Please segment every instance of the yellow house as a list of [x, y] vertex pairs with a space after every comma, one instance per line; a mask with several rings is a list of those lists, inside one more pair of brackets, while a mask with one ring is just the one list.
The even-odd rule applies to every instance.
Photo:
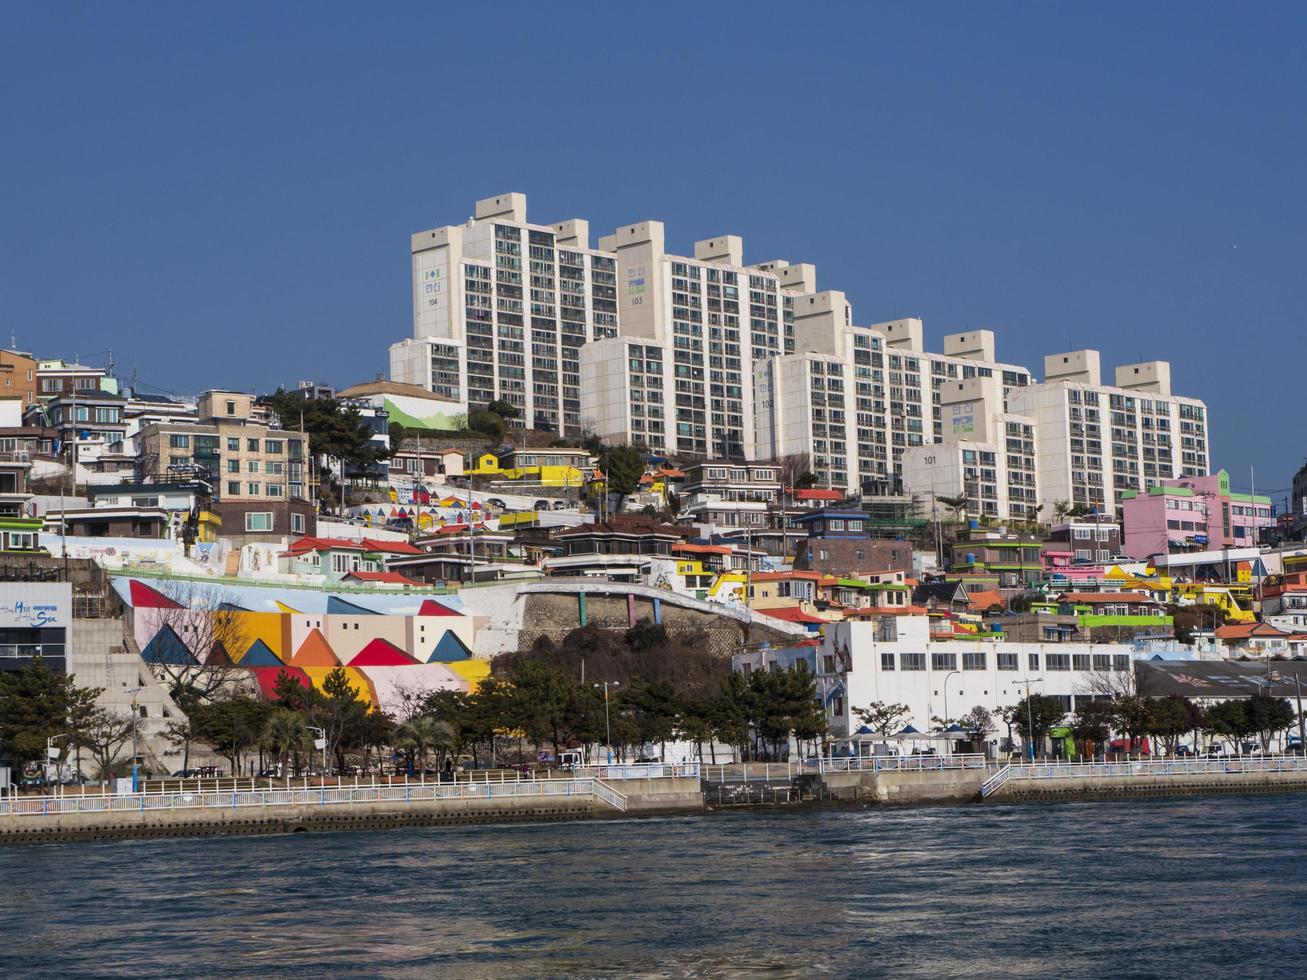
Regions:
[[492, 452], [485, 452], [478, 454], [469, 454], [464, 458], [465, 474], [473, 476], [502, 476], [498, 456]]

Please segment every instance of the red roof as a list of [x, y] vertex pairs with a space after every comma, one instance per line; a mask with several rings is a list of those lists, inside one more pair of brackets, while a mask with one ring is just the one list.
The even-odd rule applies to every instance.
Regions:
[[1252, 637], [1286, 637], [1290, 634], [1264, 622], [1233, 624], [1221, 626], [1216, 629], [1214, 634], [1217, 639], [1226, 640], [1246, 639]]
[[784, 621], [803, 624], [822, 624], [828, 621], [804, 612], [800, 607], [790, 607], [768, 608], [755, 610], [761, 614]]
[[422, 604], [417, 615], [424, 616], [458, 616], [462, 614], [432, 599], [425, 599]]
[[999, 592], [991, 590], [969, 593], [969, 605], [972, 610], [984, 611], [995, 605], [1006, 606], [1005, 600]]
[[424, 583], [413, 580], [397, 572], [383, 572], [353, 571], [346, 575], [345, 578], [359, 581], [422, 587]]
[[421, 554], [421, 550], [406, 541], [387, 541], [365, 538], [361, 541], [368, 551], [372, 551], [395, 554]]
[[795, 571], [772, 572], [764, 572], [754, 573], [751, 577], [753, 582], [788, 581], [797, 579], [815, 581], [821, 581], [822, 573], [804, 570], [793, 570]]
[[688, 543], [678, 543], [671, 546], [672, 552], [683, 552], [699, 554], [710, 554], [729, 555], [733, 553], [734, 549], [728, 546], [712, 545]]
[[330, 550], [342, 550], [361, 551], [366, 550], [362, 542], [346, 539], [321, 538], [306, 536], [293, 541], [283, 554], [289, 556], [296, 556], [311, 552]]
[[814, 488], [800, 489], [794, 492], [794, 500], [799, 501], [819, 500], [832, 501], [841, 501], [845, 498], [845, 494], [834, 490]]

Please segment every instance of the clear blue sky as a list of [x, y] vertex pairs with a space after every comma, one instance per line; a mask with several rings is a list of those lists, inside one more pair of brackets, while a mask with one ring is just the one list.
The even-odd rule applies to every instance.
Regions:
[[231, 5], [9, 4], [0, 18], [0, 335], [46, 356], [96, 356], [111, 346], [121, 372], [185, 393], [225, 384], [259, 391], [307, 377], [345, 385], [386, 369], [386, 345], [410, 333], [408, 234], [467, 217], [476, 198], [512, 189], [527, 193], [533, 220], [589, 217], [594, 236], [645, 217], [665, 220], [673, 249], [720, 232], [743, 235], [747, 262], [779, 257], [816, 263], [821, 287], [846, 290], [859, 323], [920, 314], [933, 347], [944, 333], [981, 326], [998, 331], [1000, 356], [1041, 371], [1043, 354], [1086, 345], [1102, 349], [1105, 364], [1170, 357], [1177, 391], [1206, 398], [1214, 420], [1214, 458], [1243, 486], [1255, 464], [1259, 489], [1282, 489], [1305, 454], [1297, 422], [1303, 360], [1307, 71], [1302, 56], [1307, 7], [1300, 4], [644, 4], [501, 4]]

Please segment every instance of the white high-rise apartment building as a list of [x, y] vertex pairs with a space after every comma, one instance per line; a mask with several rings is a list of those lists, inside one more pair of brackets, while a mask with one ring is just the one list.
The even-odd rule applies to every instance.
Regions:
[[[618, 267], [621, 340], [594, 345], [583, 353], [583, 417], [602, 438], [636, 442], [665, 452], [720, 458], [756, 459], [754, 421], [754, 369], [768, 358], [795, 351], [792, 311], [796, 293], [811, 289], [816, 274], [811, 266], [775, 262], [745, 267], [741, 238], [727, 235], [694, 243], [693, 257], [668, 254], [663, 223], [650, 221], [622, 227], [599, 240], [601, 249], [615, 253]], [[662, 348], [662, 390], [653, 390], [642, 380], [649, 347]], [[645, 365], [633, 356], [625, 369], [619, 352], [638, 341], [645, 349]]]
[[616, 263], [613, 256], [588, 247], [588, 222], [576, 219], [545, 226], [527, 222], [525, 195], [514, 192], [479, 201], [467, 224], [434, 229], [411, 236], [414, 338], [392, 346], [391, 378], [442, 392], [475, 407], [499, 398], [516, 406], [528, 425], [577, 436], [581, 429], [579, 351], [585, 343], [617, 334]]
[[1037, 475], [1038, 464], [1032, 419], [1006, 412], [998, 378], [975, 377], [965, 380], [948, 380], [940, 389], [945, 422], [941, 441], [936, 444], [908, 448], [902, 455], [903, 481], [905, 491], [938, 497], [966, 497], [965, 515], [975, 517], [988, 517], [998, 520], [1035, 518], [1038, 505]]
[[1039, 496], [1048, 511], [1058, 500], [1093, 507], [1110, 514], [1117, 512], [1123, 490], [1146, 490], [1171, 477], [1208, 475], [1210, 464], [1207, 409], [1201, 400], [1171, 394], [1170, 364], [1160, 360], [1117, 367], [1114, 385], [1102, 385], [1099, 351], [1082, 350], [1045, 357], [1045, 383], [1020, 389], [1008, 396], [1008, 410], [1032, 419], [1039, 458]]

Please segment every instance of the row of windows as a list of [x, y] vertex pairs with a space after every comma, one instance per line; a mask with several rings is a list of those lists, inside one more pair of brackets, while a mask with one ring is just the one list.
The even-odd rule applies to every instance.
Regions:
[[[1123, 672], [1129, 669], [1129, 656], [1122, 654], [1071, 654], [1049, 653], [1043, 655], [1044, 669], [1051, 671], [1112, 671]], [[901, 653], [883, 652], [881, 656], [881, 670], [925, 671], [927, 667], [927, 655], [923, 652], [907, 652]], [[952, 652], [932, 652], [930, 656], [930, 669], [934, 671], [959, 670], [959, 654]], [[988, 651], [966, 651], [961, 654], [961, 670], [988, 670]], [[1020, 669], [1020, 653], [998, 652], [996, 656], [996, 668], [1001, 671], [1016, 671]], [[1040, 671], [1041, 653], [1028, 653], [1027, 668], [1033, 671]]]

